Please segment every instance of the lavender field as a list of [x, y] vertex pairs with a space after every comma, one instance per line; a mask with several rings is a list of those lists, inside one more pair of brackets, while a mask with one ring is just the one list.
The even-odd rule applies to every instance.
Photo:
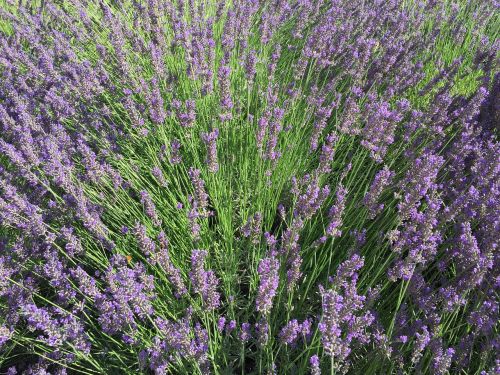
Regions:
[[500, 140], [500, 2], [489, 0], [0, 0], [0, 374], [189, 374], [329, 374], [460, 374], [500, 375]]

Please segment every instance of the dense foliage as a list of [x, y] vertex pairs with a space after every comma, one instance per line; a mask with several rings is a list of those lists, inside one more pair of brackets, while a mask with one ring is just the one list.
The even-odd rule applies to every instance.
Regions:
[[234, 374], [393, 374], [428, 373], [498, 374], [500, 261], [500, 141], [499, 3], [494, 0], [471, 1], [349, 0], [175, 0], [0, 0], [0, 374]]

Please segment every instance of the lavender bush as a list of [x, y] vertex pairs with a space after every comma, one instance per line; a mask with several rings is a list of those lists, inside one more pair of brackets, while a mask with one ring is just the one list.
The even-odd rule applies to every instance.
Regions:
[[500, 272], [500, 141], [499, 5], [497, 1], [309, 0], [160, 1], [156, 0], [0, 0], [0, 374], [249, 374], [498, 374], [500, 370], [499, 302]]

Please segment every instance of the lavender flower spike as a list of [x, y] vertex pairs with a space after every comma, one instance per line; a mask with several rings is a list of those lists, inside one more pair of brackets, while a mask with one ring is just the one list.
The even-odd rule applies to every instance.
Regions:
[[218, 171], [219, 167], [217, 160], [217, 150], [216, 141], [219, 135], [219, 131], [217, 128], [212, 131], [207, 133], [202, 133], [201, 137], [207, 148], [207, 156], [206, 163], [210, 172], [214, 173]]
[[388, 185], [389, 185], [395, 174], [387, 166], [383, 166], [385, 167], [377, 173], [371, 185], [369, 190], [366, 194], [363, 200], [363, 204], [367, 207], [369, 213], [368, 216], [371, 220], [384, 208], [384, 204], [379, 204], [378, 200], [384, 189]]
[[265, 258], [260, 261], [258, 268], [258, 272], [260, 277], [260, 283], [256, 303], [256, 310], [266, 315], [269, 314], [272, 307], [273, 299], [275, 297], [279, 281], [279, 261], [274, 258]]
[[342, 217], [345, 207], [345, 199], [347, 194], [347, 190], [340, 184], [336, 193], [336, 201], [334, 205], [330, 209], [328, 214], [330, 221], [326, 229], [327, 234], [333, 237], [340, 237], [343, 232], [339, 229], [342, 224]]
[[205, 309], [212, 310], [218, 308], [220, 304], [220, 296], [216, 289], [219, 283], [219, 281], [212, 270], [205, 270], [204, 265], [205, 260], [208, 254], [206, 250], [193, 250], [191, 257], [191, 267], [190, 278], [192, 282], [193, 289], [195, 293], [199, 293], [202, 297]]

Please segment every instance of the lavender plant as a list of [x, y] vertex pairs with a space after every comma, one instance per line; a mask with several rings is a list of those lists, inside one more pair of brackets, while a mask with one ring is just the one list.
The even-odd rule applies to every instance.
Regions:
[[0, 0], [0, 373], [11, 374], [411, 374], [495, 374], [499, 372], [500, 204], [500, 83], [499, 56], [500, 15], [497, 1], [309, 0], [160, 1], [156, 0]]

